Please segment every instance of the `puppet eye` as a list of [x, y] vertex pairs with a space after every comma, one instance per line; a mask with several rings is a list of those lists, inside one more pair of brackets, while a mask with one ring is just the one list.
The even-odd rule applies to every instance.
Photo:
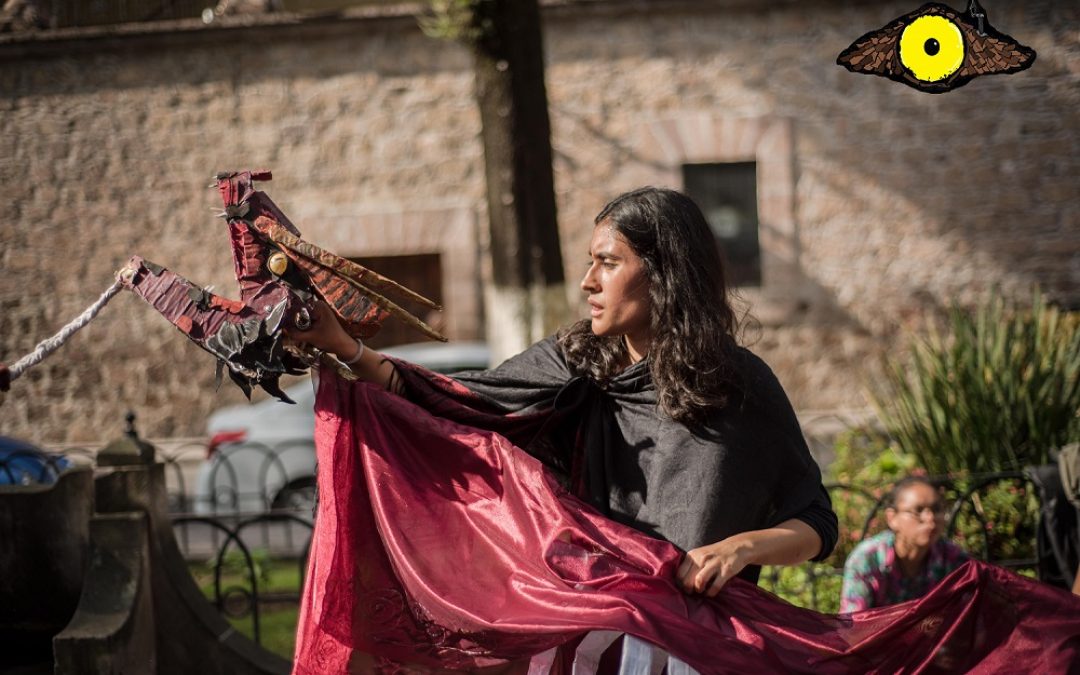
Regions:
[[285, 254], [279, 251], [272, 254], [267, 261], [267, 266], [270, 272], [279, 277], [283, 275], [287, 269], [288, 265], [288, 260]]
[[902, 65], [918, 80], [926, 82], [936, 82], [944, 79], [956, 72], [963, 63], [965, 52], [964, 38], [958, 26], [947, 18], [937, 15], [920, 16], [902, 30], [899, 43], [899, 54]]

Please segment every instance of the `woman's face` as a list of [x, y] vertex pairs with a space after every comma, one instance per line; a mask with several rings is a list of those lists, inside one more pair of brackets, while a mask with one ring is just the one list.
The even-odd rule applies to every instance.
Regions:
[[626, 335], [630, 340], [643, 344], [649, 341], [651, 320], [651, 305], [649, 297], [649, 285], [644, 263], [625, 240], [607, 221], [603, 221], [594, 228], [589, 250], [590, 262], [581, 284], [590, 306], [591, 327], [594, 334], [600, 336]]
[[894, 508], [887, 510], [886, 517], [889, 527], [895, 532], [898, 539], [902, 539], [909, 547], [921, 550], [927, 549], [937, 541], [941, 534], [944, 520], [941, 502], [937, 491], [928, 485], [916, 483], [909, 486], [899, 494]]

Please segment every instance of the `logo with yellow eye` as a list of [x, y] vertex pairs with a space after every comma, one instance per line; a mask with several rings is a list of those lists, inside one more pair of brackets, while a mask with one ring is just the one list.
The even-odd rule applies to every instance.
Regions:
[[944, 93], [962, 86], [979, 75], [1017, 72], [1032, 66], [1036, 56], [1034, 51], [990, 26], [985, 12], [976, 0], [970, 0], [967, 13], [961, 14], [942, 4], [931, 3], [859, 38], [838, 56], [837, 63], [854, 72], [883, 76], [928, 93]]

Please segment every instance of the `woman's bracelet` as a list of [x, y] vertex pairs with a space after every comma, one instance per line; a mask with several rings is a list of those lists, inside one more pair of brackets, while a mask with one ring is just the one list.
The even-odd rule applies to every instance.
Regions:
[[361, 340], [357, 338], [356, 343], [358, 348], [356, 354], [351, 358], [347, 360], [342, 360], [342, 363], [350, 366], [356, 364], [361, 358], [365, 350], [365, 346]]

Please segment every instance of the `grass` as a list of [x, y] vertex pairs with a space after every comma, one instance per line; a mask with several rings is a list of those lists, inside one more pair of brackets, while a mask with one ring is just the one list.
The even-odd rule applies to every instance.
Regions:
[[[298, 606], [290, 605], [278, 609], [263, 607], [260, 613], [260, 630], [262, 647], [283, 657], [291, 662], [293, 657], [298, 616]], [[252, 617], [240, 618], [242, 619], [228, 619], [234, 628], [250, 637], [254, 635]]]
[[[259, 612], [260, 642], [263, 647], [291, 661], [293, 656], [298, 615], [298, 601], [267, 599], [267, 594], [294, 593], [299, 597], [301, 587], [299, 566], [296, 560], [272, 559], [264, 551], [254, 550], [252, 555], [261, 603]], [[227, 554], [222, 564], [221, 587], [226, 603], [226, 610], [223, 614], [233, 627], [254, 640], [254, 621], [250, 611], [234, 611], [238, 616], [230, 616], [227, 612], [232, 599], [242, 608], [245, 599], [239, 595], [229, 594], [231, 590], [250, 592], [249, 570], [242, 557], [234, 551]], [[194, 562], [188, 565], [192, 576], [203, 593], [210, 601], [214, 602], [214, 559], [203, 562]]]

